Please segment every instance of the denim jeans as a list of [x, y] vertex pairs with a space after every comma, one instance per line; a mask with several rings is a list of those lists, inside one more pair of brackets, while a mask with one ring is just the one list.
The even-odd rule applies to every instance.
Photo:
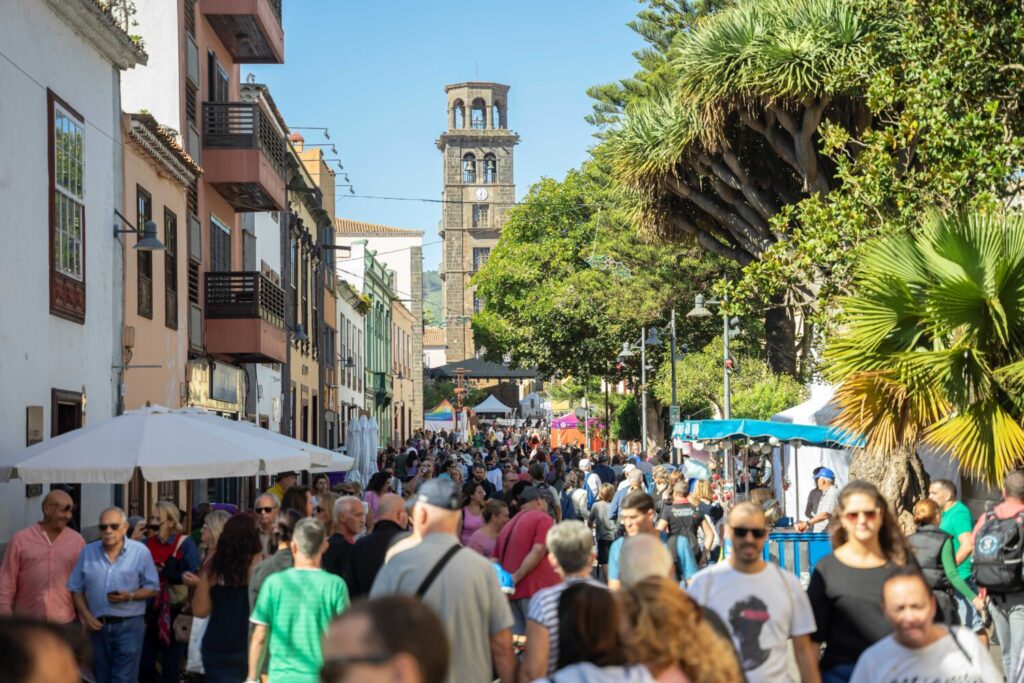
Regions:
[[93, 672], [97, 683], [137, 683], [139, 676], [139, 669], [145, 631], [144, 617], [140, 615], [118, 623], [105, 624], [101, 630], [90, 633]]
[[1009, 681], [1014, 681], [1012, 673], [1016, 671], [1015, 667], [1019, 665], [1019, 659], [1024, 657], [1024, 592], [1019, 592], [1003, 595], [990, 595], [989, 608], [1003, 655], [1004, 671]]
[[833, 667], [826, 671], [822, 672], [821, 678], [823, 683], [849, 683], [856, 664], [841, 664]]

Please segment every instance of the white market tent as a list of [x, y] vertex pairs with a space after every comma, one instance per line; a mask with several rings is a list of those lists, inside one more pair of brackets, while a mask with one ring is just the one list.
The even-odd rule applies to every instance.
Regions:
[[148, 482], [248, 476], [304, 469], [329, 463], [334, 454], [330, 451], [242, 422], [225, 419], [198, 409], [172, 410], [157, 405], [95, 423], [0, 457], [0, 482], [18, 478], [27, 484], [52, 483], [117, 484], [128, 482], [137, 467]]
[[[808, 495], [814, 486], [813, 470], [821, 465], [830, 469], [836, 474], [836, 484], [841, 487], [848, 483], [850, 463], [855, 452], [851, 449], [832, 449], [809, 446], [796, 447], [786, 444], [773, 450], [773, 481], [776, 498], [783, 502], [785, 514], [798, 519], [803, 518]], [[834, 388], [829, 385], [810, 385], [810, 399], [802, 403], [772, 416], [771, 421], [795, 424], [830, 426], [840, 410], [833, 402]], [[949, 457], [930, 449], [923, 448], [918, 451], [925, 469], [931, 478], [945, 478], [958, 481], [957, 464]], [[790, 480], [789, 490], [783, 491], [783, 476]]]
[[512, 409], [504, 404], [493, 395], [489, 395], [485, 400], [473, 408], [474, 412], [479, 415], [484, 414], [496, 414], [507, 415], [513, 412]]
[[541, 407], [543, 402], [542, 398], [536, 392], [532, 392], [520, 400], [520, 414], [524, 416], [532, 416], [536, 413], [543, 412]]

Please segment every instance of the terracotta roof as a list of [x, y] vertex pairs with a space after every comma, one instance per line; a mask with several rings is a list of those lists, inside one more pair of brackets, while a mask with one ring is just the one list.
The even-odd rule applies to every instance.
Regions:
[[445, 330], [439, 327], [425, 327], [423, 334], [423, 346], [435, 346], [442, 347], [446, 345], [446, 341]]
[[395, 236], [422, 237], [425, 233], [420, 230], [394, 227], [369, 223], [341, 218], [337, 218], [335, 222], [337, 235], [358, 236]]

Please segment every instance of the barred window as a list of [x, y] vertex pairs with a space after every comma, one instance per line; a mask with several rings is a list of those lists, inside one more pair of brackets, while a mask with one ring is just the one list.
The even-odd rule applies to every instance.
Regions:
[[84, 280], [83, 265], [83, 247], [84, 193], [83, 176], [84, 160], [83, 139], [84, 127], [81, 121], [72, 115], [56, 102], [54, 106], [53, 137], [54, 161], [54, 258], [56, 271], [80, 281]]

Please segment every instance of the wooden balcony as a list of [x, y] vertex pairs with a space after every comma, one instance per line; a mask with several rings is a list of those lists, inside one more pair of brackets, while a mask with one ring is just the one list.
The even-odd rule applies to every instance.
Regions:
[[279, 211], [285, 209], [285, 165], [287, 143], [258, 102], [235, 102], [225, 103], [203, 102], [203, 179], [216, 189], [238, 212]]
[[241, 363], [264, 363], [285, 362], [287, 358], [287, 334], [284, 324], [284, 291], [259, 272], [207, 272], [205, 276], [205, 344], [207, 353]]
[[282, 0], [200, 0], [200, 9], [236, 63], [284, 63], [284, 35], [282, 25]]

